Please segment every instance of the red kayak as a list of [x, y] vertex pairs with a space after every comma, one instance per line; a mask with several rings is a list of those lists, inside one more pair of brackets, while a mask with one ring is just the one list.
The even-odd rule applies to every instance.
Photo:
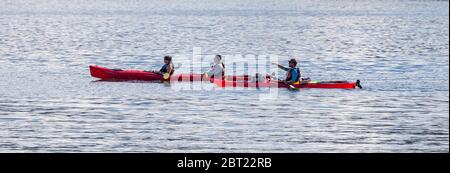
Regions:
[[[147, 71], [139, 70], [131, 70], [113, 69], [92, 65], [88, 67], [90, 67], [91, 76], [103, 80], [130, 80], [153, 81], [163, 81], [163, 76], [159, 74]], [[203, 81], [203, 74], [175, 74], [171, 76], [171, 81]], [[249, 76], [228, 76], [227, 79], [238, 80], [248, 80]]]
[[[265, 80], [267, 81], [261, 82], [237, 81], [222, 80], [218, 79], [214, 79], [214, 82], [217, 86], [222, 87], [242, 87], [247, 88], [251, 87], [260, 88], [268, 88], [272, 87], [285, 88], [292, 88], [291, 86], [286, 84], [282, 82], [276, 82]], [[301, 83], [303, 84], [298, 84], [292, 85], [294, 89], [305, 88], [314, 88], [335, 89], [349, 89], [362, 88], [358, 79], [356, 82], [340, 81], [335, 81], [313, 82], [312, 81], [306, 82]]]
[[[362, 88], [358, 79], [356, 82], [338, 81], [314, 82], [303, 82], [302, 84], [292, 85], [288, 85], [282, 82], [277, 82], [271, 81], [267, 79], [263, 82], [251, 82], [251, 77], [247, 75], [243, 76], [226, 76], [225, 79], [227, 80], [218, 79], [214, 79], [211, 81], [220, 87], [251, 87], [262, 88], [267, 87], [290, 88], [323, 88], [346, 89], [353, 89], [358, 87]], [[132, 80], [155, 81], [163, 81], [163, 76], [159, 74], [147, 71], [139, 70], [133, 70], [111, 69], [103, 67], [91, 65], [90, 68], [91, 76], [98, 78], [102, 80]], [[203, 74], [176, 74], [171, 76], [171, 81], [203, 81]]]

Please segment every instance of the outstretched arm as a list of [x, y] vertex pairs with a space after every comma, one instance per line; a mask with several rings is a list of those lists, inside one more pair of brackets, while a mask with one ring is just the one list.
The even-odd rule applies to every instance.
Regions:
[[276, 63], [271, 63], [278, 66], [278, 68], [283, 69], [281, 70], [287, 71], [290, 69], [288, 68], [283, 66]]
[[149, 72], [162, 75], [163, 74], [159, 71], [155, 70], [144, 70], [144, 72]]

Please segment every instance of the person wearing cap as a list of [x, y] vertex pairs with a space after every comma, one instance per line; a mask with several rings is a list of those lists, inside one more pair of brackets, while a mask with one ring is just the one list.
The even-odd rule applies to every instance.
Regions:
[[286, 75], [286, 79], [281, 81], [284, 82], [288, 84], [300, 84], [301, 75], [300, 70], [300, 69], [296, 67], [297, 65], [297, 61], [294, 59], [290, 59], [289, 62], [289, 67], [285, 67], [275, 63], [272, 64], [279, 66], [278, 67], [281, 69], [287, 72]]

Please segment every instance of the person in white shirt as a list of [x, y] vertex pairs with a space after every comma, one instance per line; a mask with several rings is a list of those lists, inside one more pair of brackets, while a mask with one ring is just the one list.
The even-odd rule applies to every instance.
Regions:
[[222, 56], [220, 55], [216, 55], [214, 59], [214, 64], [211, 68], [211, 69], [206, 72], [205, 71], [204, 77], [207, 79], [214, 78], [219, 79], [223, 79], [223, 78], [225, 75], [225, 66], [222, 61]]

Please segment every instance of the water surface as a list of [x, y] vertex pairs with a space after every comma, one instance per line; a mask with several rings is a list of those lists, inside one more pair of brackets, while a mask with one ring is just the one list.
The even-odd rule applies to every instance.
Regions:
[[[234, 0], [219, 2], [210, 0], [158, 1], [91, 1], [81, 0], [65, 2], [57, 1], [20, 1], [0, 0], [0, 152], [449, 152], [449, 21], [449, 1], [374, 1], [366, 0], [324, 1], [292, 0], [270, 1]], [[306, 89], [299, 92], [279, 90], [276, 100], [260, 100], [259, 96], [268, 92], [264, 89], [238, 90], [224, 90], [207, 83], [174, 83], [170, 86], [159, 83], [133, 82], [98, 82], [89, 75], [88, 65], [95, 64], [114, 68], [155, 69], [161, 66], [162, 55], [191, 54], [193, 47], [201, 47], [203, 54], [250, 54], [254, 55], [269, 54], [279, 55], [280, 63], [285, 63], [289, 55], [300, 59], [303, 75], [318, 80], [362, 80], [363, 90], [334, 90]], [[172, 89], [174, 85], [205, 86], [208, 90], [180, 91]], [[189, 69], [179, 68], [177, 72], [189, 73]], [[244, 72], [243, 67], [238, 66], [237, 71]]]

